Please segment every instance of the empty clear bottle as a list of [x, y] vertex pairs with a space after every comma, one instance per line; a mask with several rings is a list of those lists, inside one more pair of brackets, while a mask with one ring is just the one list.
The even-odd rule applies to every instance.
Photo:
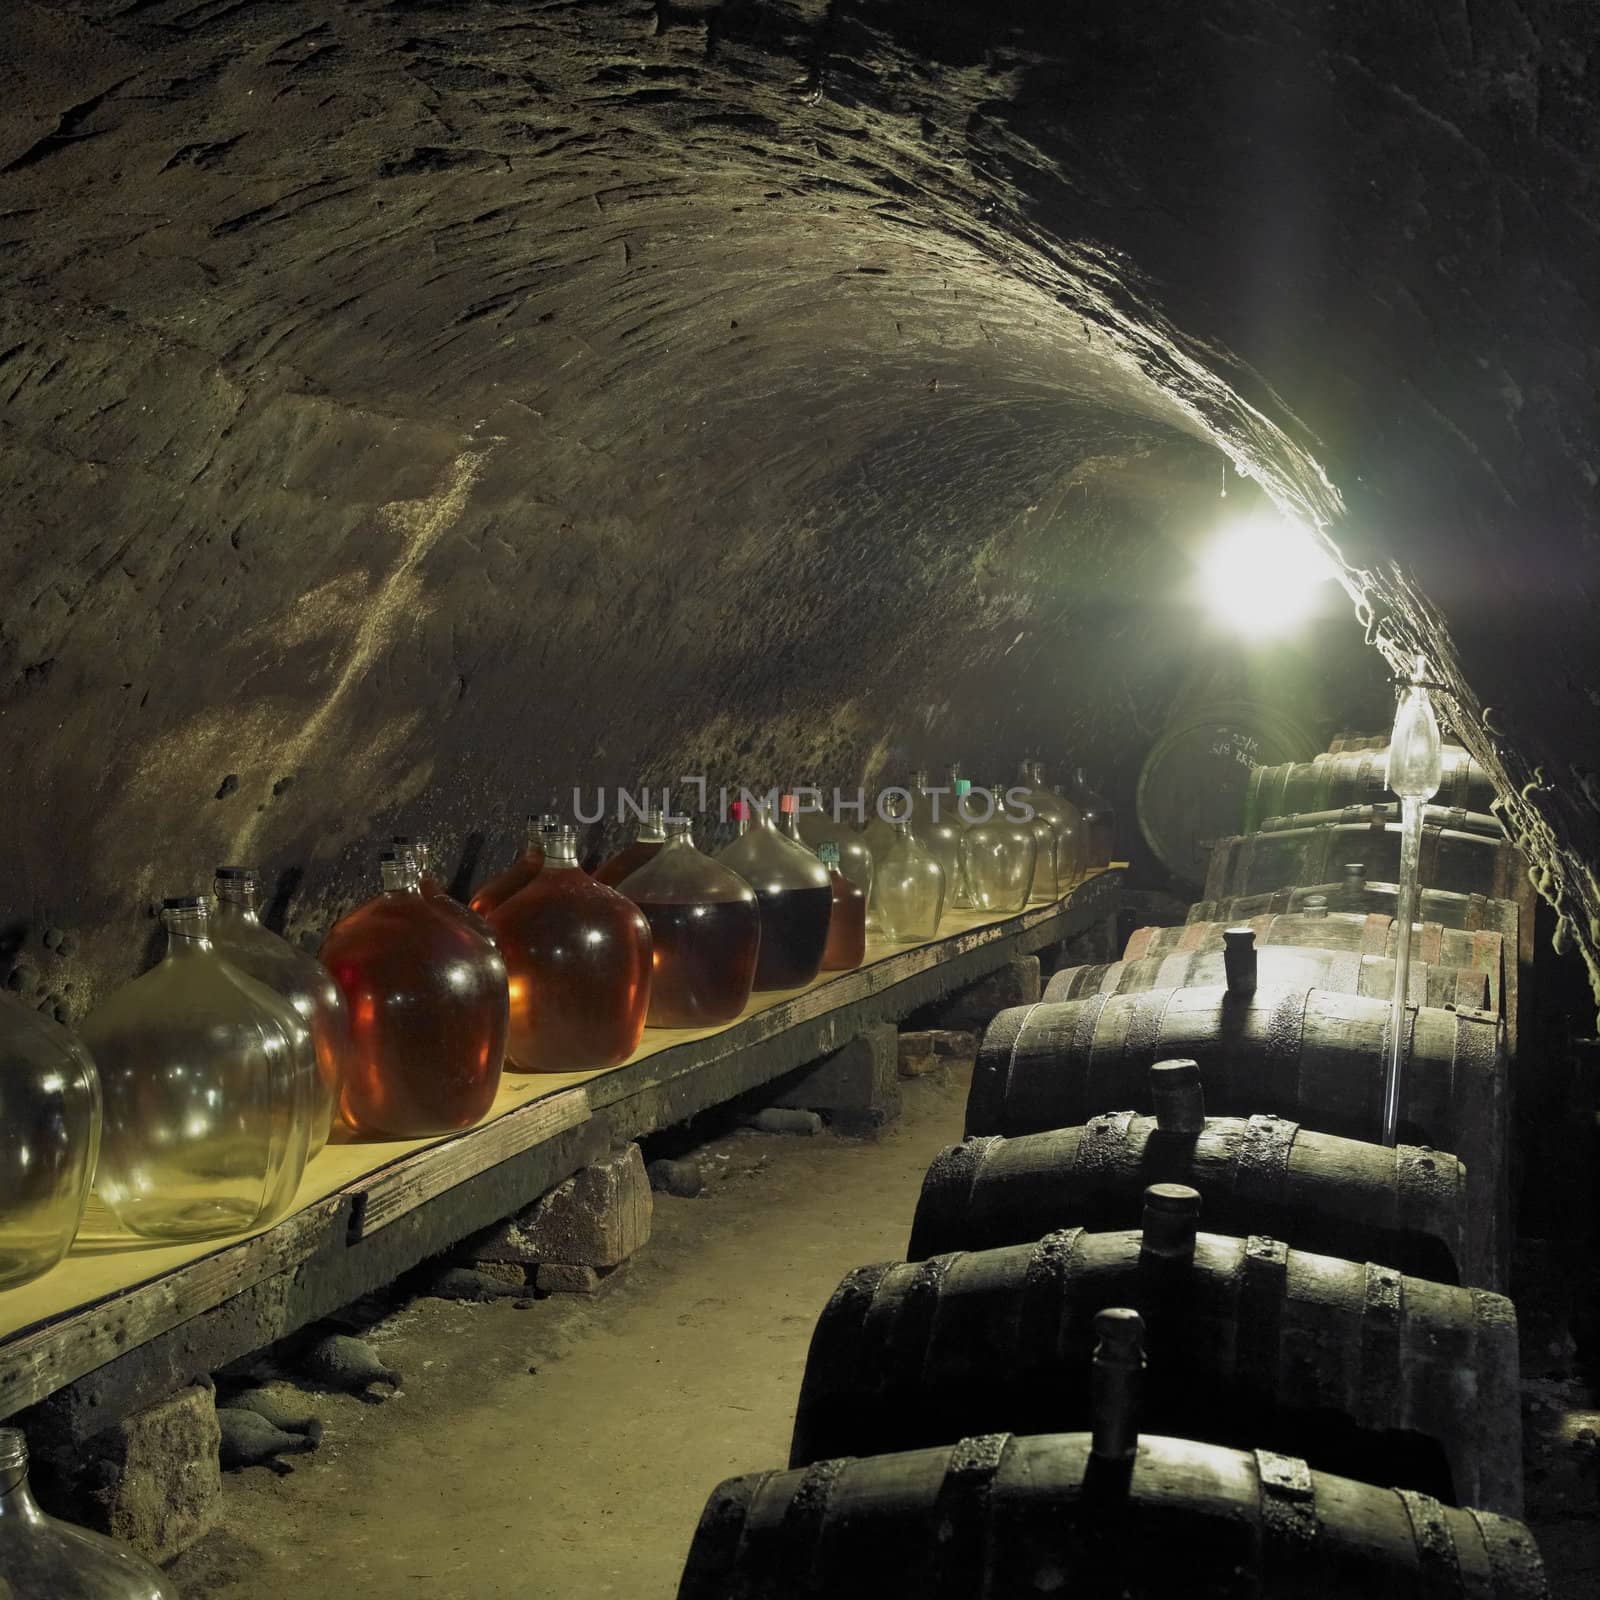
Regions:
[[894, 942], [910, 942], [930, 939], [936, 935], [944, 901], [946, 874], [936, 858], [919, 842], [908, 821], [901, 819], [892, 824], [894, 841], [877, 867], [878, 912], [884, 936]]
[[216, 868], [214, 883], [216, 906], [211, 928], [212, 941], [229, 962], [270, 988], [291, 1005], [309, 1031], [317, 1068], [317, 1093], [313, 1105], [309, 1154], [315, 1156], [325, 1145], [337, 1111], [342, 1074], [350, 1051], [350, 1022], [343, 996], [331, 974], [320, 962], [262, 925], [259, 916], [259, 881], [253, 869], [225, 866]]
[[666, 843], [658, 853], [619, 885], [619, 891], [638, 905], [651, 926], [652, 972], [647, 1026], [693, 1028], [721, 1025], [738, 1017], [750, 998], [762, 935], [760, 914], [754, 889], [739, 876], [694, 846], [689, 818], [665, 818]]
[[65, 1027], [7, 998], [0, 998], [0, 1201], [0, 1291], [39, 1277], [59, 1263], [73, 1243], [88, 1196], [101, 1136], [101, 1092], [97, 1073], [86, 1047]]
[[1014, 827], [1031, 830], [1036, 840], [1036, 862], [1028, 899], [1045, 903], [1058, 897], [1059, 848], [1061, 842], [1056, 828], [1045, 813], [1040, 803], [1048, 804], [1032, 785], [1027, 762], [1022, 762], [1018, 781], [1005, 790], [997, 790], [997, 798], [1003, 799], [1006, 815]]
[[1046, 783], [1043, 763], [1037, 760], [1026, 763], [1030, 803], [1056, 830], [1055, 870], [1057, 893], [1063, 895], [1074, 886], [1086, 868], [1087, 838], [1086, 824], [1077, 806], [1063, 794]]
[[1092, 784], [1086, 768], [1080, 766], [1075, 769], [1070, 794], [1083, 819], [1085, 835], [1082, 869], [1106, 866], [1115, 857], [1115, 812]]
[[168, 1587], [161, 1573], [125, 1544], [45, 1514], [33, 1499], [28, 1479], [28, 1454], [25, 1436], [15, 1428], [0, 1428], [0, 1596], [13, 1600], [178, 1600], [177, 1590]]
[[295, 1196], [309, 1152], [314, 1108], [321, 1096], [310, 1031], [287, 1001], [225, 958], [210, 939], [208, 903], [203, 897], [166, 899], [162, 914], [168, 942], [161, 964], [111, 994], [87, 1018], [81, 1030], [101, 1076], [105, 1116], [95, 1189], [124, 1227], [146, 1238], [182, 1240], [222, 1237], [265, 1224], [284, 1213]]
[[413, 856], [390, 849], [380, 856], [381, 892], [334, 924], [319, 953], [345, 994], [352, 1021], [352, 1055], [344, 1080], [342, 1119], [360, 1134], [391, 1138], [417, 1138], [459, 1131], [476, 1123], [493, 1105], [503, 1069], [509, 1006], [505, 964], [494, 942], [424, 893]]
[[576, 830], [564, 826], [545, 835], [545, 864], [536, 878], [492, 913], [491, 920], [506, 967], [510, 1005], [509, 1062], [527, 1072], [597, 1070], [621, 1064], [637, 1049], [646, 1021], [651, 975], [650, 931], [639, 906], [589, 875], [576, 860]]
[[935, 791], [929, 787], [926, 774], [918, 773], [913, 800], [913, 831], [919, 840], [939, 862], [945, 873], [946, 903], [949, 908], [965, 909], [971, 907], [971, 897], [961, 866], [961, 838], [964, 828], [959, 816], [955, 784]]
[[963, 868], [974, 909], [993, 914], [1009, 914], [1023, 910], [1028, 901], [1037, 862], [1037, 840], [1032, 828], [1015, 826], [1003, 813], [1001, 792], [973, 789], [961, 798], [961, 814], [969, 822], [962, 836]]

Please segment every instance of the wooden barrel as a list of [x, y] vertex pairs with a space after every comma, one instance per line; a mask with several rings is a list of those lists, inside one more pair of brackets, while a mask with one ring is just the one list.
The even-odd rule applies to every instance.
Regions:
[[1297, 1251], [1266, 1237], [1195, 1233], [1198, 1198], [1192, 1189], [1155, 1185], [1143, 1231], [1062, 1230], [1028, 1244], [860, 1268], [849, 1273], [827, 1303], [814, 1333], [800, 1390], [790, 1466], [833, 1457], [917, 1449], [983, 1431], [1052, 1432], [1089, 1428], [1096, 1313], [1109, 1304], [1142, 1312], [1148, 1362], [1140, 1424], [1162, 1434], [1291, 1452], [1319, 1470], [1416, 1489], [1448, 1501], [1517, 1516], [1521, 1512], [1520, 1377], [1515, 1309], [1503, 1296], [1403, 1276], [1393, 1269]]
[[[1264, 817], [1369, 804], [1396, 799], [1386, 785], [1387, 738], [1379, 748], [1328, 752], [1309, 761], [1253, 767], [1247, 782], [1242, 813], [1245, 832], [1259, 826]], [[1488, 813], [1496, 792], [1489, 774], [1459, 746], [1446, 746], [1442, 752], [1442, 781], [1433, 802], [1436, 806]]]
[[991, 1600], [1052, 1595], [1086, 1600], [1380, 1600], [1550, 1600], [1537, 1548], [1523, 1524], [1488, 1512], [1459, 1510], [1426, 1496], [1330, 1476], [1296, 1458], [1144, 1434], [1126, 1465], [1095, 1454], [1089, 1434], [1019, 1437], [998, 1433], [898, 1455], [821, 1462], [803, 1470], [755, 1473], [719, 1484], [706, 1503], [687, 1558], [677, 1600], [891, 1600]]
[[[1343, 862], [1363, 861], [1368, 876], [1387, 882], [1397, 882], [1402, 828], [1397, 822], [1374, 825], [1340, 824], [1238, 836], [1217, 841], [1205, 885], [1204, 898], [1217, 899], [1323, 882], [1338, 875]], [[1420, 839], [1419, 884], [1428, 887], [1514, 900], [1523, 905], [1531, 894], [1526, 862], [1510, 841], [1425, 825]]]
[[1317, 738], [1305, 727], [1271, 706], [1251, 701], [1227, 701], [1196, 708], [1171, 722], [1148, 752], [1137, 783], [1136, 811], [1143, 836], [1162, 863], [1177, 876], [1191, 883], [1202, 882], [1213, 841], [1237, 831], [1252, 767], [1262, 763], [1305, 761], [1317, 750]]
[[[1221, 950], [1191, 950], [1167, 955], [1061, 969], [1051, 978], [1042, 996], [1049, 1002], [1074, 1000], [1098, 993], [1130, 993], [1153, 989], [1225, 983], [1225, 957]], [[1390, 1000], [1393, 996], [1395, 963], [1385, 956], [1356, 952], [1278, 945], [1254, 951], [1260, 983], [1303, 984]], [[1478, 969], [1414, 961], [1408, 971], [1408, 998], [1413, 1005], [1490, 1010], [1490, 989], [1484, 973]]]
[[1184, 1183], [1200, 1191], [1208, 1228], [1226, 1233], [1266, 1232], [1297, 1249], [1383, 1264], [1414, 1276], [1458, 1284], [1465, 1258], [1467, 1208], [1464, 1167], [1451, 1155], [1410, 1145], [1387, 1147], [1320, 1133], [1269, 1115], [1202, 1118], [1198, 1133], [1162, 1128], [1162, 1119], [1123, 1111], [1096, 1116], [1086, 1124], [1011, 1138], [980, 1136], [946, 1148], [931, 1164], [923, 1182], [907, 1252], [908, 1259], [1024, 1243], [1069, 1225], [1104, 1230], [1137, 1226], [1150, 1183]]
[[[1125, 1108], [1152, 1111], [1147, 1074], [1155, 1061], [1182, 1057], [1198, 1061], [1210, 1110], [1225, 1116], [1269, 1112], [1348, 1139], [1378, 1138], [1390, 1003], [1316, 987], [1261, 985], [1250, 995], [1233, 995], [1224, 987], [1164, 989], [1007, 1009], [991, 1021], [980, 1046], [967, 1105], [966, 1134], [1019, 1135], [1079, 1124], [1102, 1112]], [[1505, 1282], [1508, 1094], [1499, 1020], [1481, 1013], [1415, 1007], [1408, 1011], [1400, 1133], [1403, 1141], [1451, 1151], [1466, 1164], [1471, 1238], [1464, 1274], [1467, 1282], [1497, 1288]]]
[[[1371, 826], [1382, 823], [1398, 822], [1403, 818], [1399, 802], [1366, 805], [1352, 805], [1339, 809], [1308, 811], [1266, 816], [1256, 825], [1258, 831], [1272, 833], [1298, 828], [1316, 827], [1339, 823]], [[1481, 834], [1493, 838], [1506, 838], [1505, 830], [1496, 816], [1460, 808], [1430, 804], [1423, 807], [1423, 825]]]
[[[1135, 930], [1123, 950], [1124, 961], [1138, 961], [1195, 951], [1223, 951], [1225, 930], [1235, 926], [1251, 926], [1264, 961], [1269, 946], [1307, 947], [1387, 957], [1392, 963], [1396, 945], [1396, 926], [1392, 914], [1315, 910], [1259, 914], [1230, 921], [1191, 921], [1179, 927], [1146, 927]], [[1484, 908], [1495, 903], [1509, 912], [1514, 927], [1517, 911], [1507, 902], [1489, 902], [1479, 897], [1450, 896], [1451, 901], [1476, 900], [1475, 928], [1450, 927], [1436, 920], [1412, 924], [1410, 960], [1442, 968], [1464, 968], [1482, 975], [1488, 993], [1483, 1007], [1506, 1017], [1508, 1043], [1516, 1038], [1517, 1019], [1507, 991], [1515, 995], [1515, 941], [1513, 936], [1508, 960], [1505, 934], [1484, 925]], [[1473, 915], [1471, 908], [1456, 906], [1462, 915]], [[1415, 1003], [1416, 980], [1410, 985]]]

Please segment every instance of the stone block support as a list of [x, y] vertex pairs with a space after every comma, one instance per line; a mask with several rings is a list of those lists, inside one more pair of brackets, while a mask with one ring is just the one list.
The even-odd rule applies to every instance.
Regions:
[[898, 1041], [898, 1073], [903, 1078], [921, 1077], [945, 1067], [970, 1067], [975, 1061], [979, 1042], [977, 1033], [964, 1030], [918, 1030], [901, 1032]]
[[651, 1188], [639, 1146], [630, 1142], [578, 1172], [523, 1211], [471, 1242], [464, 1253], [479, 1262], [537, 1267], [548, 1263], [606, 1269], [618, 1266], [649, 1240], [653, 1213]]
[[868, 1136], [899, 1117], [897, 1029], [890, 1023], [872, 1023], [846, 1045], [777, 1083], [768, 1103], [773, 1106], [818, 1111], [835, 1132], [855, 1136]]

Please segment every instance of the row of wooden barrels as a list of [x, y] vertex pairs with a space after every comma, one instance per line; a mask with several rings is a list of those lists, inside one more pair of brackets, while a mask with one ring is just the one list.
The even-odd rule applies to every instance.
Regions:
[[[1398, 927], [1390, 819], [1380, 814], [1263, 831], [1218, 842], [1206, 895], [1184, 926], [1138, 928], [1117, 961], [1058, 969], [1037, 1004], [999, 1012], [984, 1032], [967, 1105], [966, 1139], [938, 1154], [924, 1180], [904, 1261], [856, 1269], [831, 1296], [815, 1331], [800, 1392], [789, 1469], [733, 1478], [711, 1494], [688, 1557], [679, 1599], [919, 1596], [1401, 1596], [1519, 1600], [1548, 1593], [1522, 1504], [1517, 1322], [1509, 1299], [1508, 1121], [1526, 871], [1503, 836], [1437, 825], [1417, 923]], [[1401, 1143], [1377, 1142], [1398, 939], [1410, 940]], [[1301, 832], [1362, 841], [1330, 871], [1331, 843], [1270, 847]]]

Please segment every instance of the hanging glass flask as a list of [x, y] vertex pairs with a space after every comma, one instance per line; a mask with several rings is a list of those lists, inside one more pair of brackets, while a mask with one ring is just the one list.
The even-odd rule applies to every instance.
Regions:
[[509, 1061], [520, 1071], [602, 1070], [622, 1063], [637, 1049], [645, 1024], [650, 992], [651, 954], [649, 925], [639, 906], [591, 876], [578, 864], [576, 830], [564, 826], [545, 836], [546, 859], [542, 870], [531, 883], [490, 915], [507, 970], [510, 1011]]
[[494, 942], [424, 894], [413, 857], [391, 849], [380, 856], [381, 892], [334, 924], [319, 953], [344, 992], [352, 1020], [352, 1055], [344, 1079], [342, 1117], [359, 1134], [389, 1138], [415, 1138], [446, 1134], [471, 1126], [490, 1110], [500, 1084], [508, 1027], [506, 967]]
[[144, 1237], [177, 1240], [222, 1237], [268, 1223], [283, 1213], [295, 1196], [309, 1152], [313, 1120], [322, 1092], [310, 1031], [289, 1003], [227, 959], [212, 942], [207, 900], [185, 896], [163, 902], [167, 952], [158, 966], [112, 993], [86, 1018], [82, 1033], [100, 1072], [105, 1110], [95, 1190], [124, 1227]]
[[328, 970], [316, 959], [263, 926], [259, 916], [259, 881], [254, 869], [226, 866], [216, 868], [213, 886], [216, 904], [211, 926], [212, 941], [227, 961], [275, 992], [293, 1008], [309, 1031], [318, 1070], [309, 1151], [313, 1157], [324, 1147], [337, 1112], [344, 1065], [350, 1051], [350, 1022], [342, 993]]
[[807, 847], [783, 836], [764, 803], [736, 802], [733, 815], [746, 825], [737, 837], [717, 853], [716, 860], [754, 888], [760, 909], [760, 948], [753, 988], [759, 991], [796, 988], [811, 982], [819, 971], [826, 944], [833, 900], [828, 871]]
[[161, 1573], [125, 1544], [45, 1514], [33, 1498], [29, 1483], [26, 1437], [16, 1428], [0, 1428], [0, 1596], [7, 1600], [179, 1600], [176, 1590], [168, 1587]]
[[755, 891], [741, 877], [694, 847], [689, 818], [665, 818], [666, 843], [658, 853], [619, 885], [619, 891], [640, 907], [651, 928], [652, 971], [647, 1026], [701, 1029], [737, 1019], [750, 998], [761, 940], [760, 914]]
[[85, 1046], [68, 1029], [6, 997], [0, 997], [0, 1291], [44, 1275], [66, 1255], [78, 1229], [89, 1193], [101, 1137], [101, 1092], [97, 1072]]

